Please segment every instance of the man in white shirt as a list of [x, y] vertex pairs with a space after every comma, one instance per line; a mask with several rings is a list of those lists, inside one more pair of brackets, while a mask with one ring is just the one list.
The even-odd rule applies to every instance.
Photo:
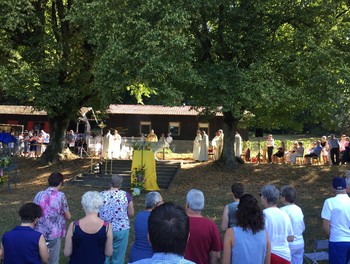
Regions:
[[321, 216], [323, 220], [323, 227], [326, 233], [329, 237], [329, 264], [346, 264], [350, 259], [350, 199], [346, 192], [347, 185], [345, 178], [339, 177], [335, 177], [332, 182], [332, 189], [336, 192], [336, 196], [325, 200], [322, 211]]
[[165, 141], [170, 145], [172, 143], [173, 139], [174, 138], [172, 138], [170, 133], [168, 133], [166, 138]]

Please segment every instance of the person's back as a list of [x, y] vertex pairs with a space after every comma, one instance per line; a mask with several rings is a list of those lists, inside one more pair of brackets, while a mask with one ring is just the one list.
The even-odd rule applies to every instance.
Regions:
[[153, 253], [152, 247], [149, 243], [148, 238], [148, 231], [147, 224], [150, 213], [150, 211], [145, 210], [140, 212], [136, 215], [136, 217], [134, 222], [135, 236], [135, 243], [133, 244], [130, 252], [129, 261], [131, 263], [141, 259], [148, 258], [152, 257]]
[[4, 248], [6, 252], [4, 255], [4, 263], [24, 263], [41, 264], [42, 262], [40, 258], [38, 245], [41, 233], [34, 230], [30, 227], [21, 226], [17, 226], [12, 230], [4, 234], [2, 239], [2, 243]]
[[290, 251], [288, 242], [287, 237], [292, 234], [292, 228], [290, 220], [287, 214], [280, 209], [276, 207], [271, 207], [263, 210], [265, 217], [265, 227], [270, 239], [271, 243], [271, 252], [285, 259], [290, 259]]
[[82, 263], [86, 264], [91, 263], [91, 264], [104, 263], [105, 259], [105, 245], [107, 238], [107, 231], [108, 223], [104, 222], [103, 226], [95, 233], [88, 233], [83, 230], [79, 225], [79, 221], [74, 221], [74, 229], [72, 238], [73, 246], [73, 250], [69, 263], [72, 264], [78, 264]]
[[222, 250], [220, 234], [216, 225], [213, 221], [207, 218], [203, 217], [189, 217], [190, 221], [190, 236], [187, 245], [185, 253], [185, 258], [194, 262], [198, 264], [210, 263], [210, 251], [216, 251], [220, 252]]
[[[241, 264], [239, 263], [249, 264], [264, 263], [266, 255], [267, 239], [265, 230], [262, 230], [254, 234], [251, 229], [243, 230], [243, 227], [233, 227], [234, 233], [234, 245], [232, 248], [232, 260], [235, 260], [231, 263]], [[254, 257], [252, 257], [252, 252], [254, 252]]]
[[190, 260], [198, 264], [218, 263], [220, 253], [223, 247], [220, 235], [218, 228], [215, 223], [211, 220], [202, 216], [201, 211], [204, 207], [204, 194], [200, 190], [192, 189], [187, 193], [186, 200], [186, 210], [190, 220], [190, 236], [187, 243], [185, 254], [185, 258]]
[[183, 258], [189, 234], [189, 220], [184, 209], [183, 208], [172, 203], [166, 202], [152, 210], [148, 222], [148, 227], [149, 239], [154, 253], [151, 258], [142, 259], [133, 263], [142, 264], [194, 264], [190, 261]]
[[42, 210], [40, 206], [34, 203], [27, 203], [22, 205], [18, 213], [21, 218], [21, 224], [3, 235], [0, 245], [0, 259], [4, 258], [4, 264], [20, 263], [27, 264], [39, 264], [48, 262], [50, 254], [45, 242], [43, 235], [39, 232], [33, 229], [37, 221], [42, 215]]

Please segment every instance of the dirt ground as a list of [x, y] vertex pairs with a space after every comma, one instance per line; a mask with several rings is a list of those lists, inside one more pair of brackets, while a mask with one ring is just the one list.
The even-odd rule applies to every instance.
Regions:
[[[324, 200], [333, 195], [331, 188], [331, 179], [337, 175], [344, 175], [345, 169], [350, 169], [349, 165], [337, 166], [326, 166], [314, 165], [308, 166], [277, 164], [243, 164], [233, 171], [228, 171], [223, 169], [215, 163], [211, 162], [193, 163], [188, 156], [184, 156], [182, 169], [169, 189], [160, 191], [164, 200], [176, 202], [181, 205], [185, 205], [185, 195], [189, 189], [194, 188], [202, 190], [205, 195], [205, 206], [204, 215], [216, 221], [217, 225], [220, 226], [222, 213], [225, 204], [231, 202], [230, 186], [235, 182], [243, 183], [247, 192], [252, 194], [259, 199], [260, 188], [266, 184], [274, 184], [279, 188], [287, 184], [293, 185], [298, 191], [297, 203], [303, 210], [305, 216], [306, 230], [304, 234], [307, 250], [310, 250], [314, 238], [324, 238], [324, 234], [321, 228], [321, 221], [320, 214]], [[47, 179], [51, 172], [58, 171], [64, 174], [67, 180], [90, 169], [91, 159], [78, 159], [63, 161], [56, 164], [48, 165], [42, 164], [40, 160], [35, 160], [27, 158], [18, 158], [17, 162], [18, 168], [18, 181], [17, 188], [11, 183], [11, 192], [7, 191], [7, 182], [0, 187], [0, 237], [5, 232], [13, 228], [19, 222], [17, 212], [21, 204], [32, 200], [37, 192], [47, 187]], [[73, 219], [77, 219], [83, 216], [80, 201], [82, 194], [88, 190], [87, 188], [67, 185], [62, 188], [67, 197]], [[144, 194], [134, 198], [135, 211], [138, 212], [144, 208]], [[130, 246], [133, 241], [133, 228], [132, 227], [129, 242]], [[63, 259], [61, 263], [68, 263]], [[178, 159], [182, 157], [172, 157]]]

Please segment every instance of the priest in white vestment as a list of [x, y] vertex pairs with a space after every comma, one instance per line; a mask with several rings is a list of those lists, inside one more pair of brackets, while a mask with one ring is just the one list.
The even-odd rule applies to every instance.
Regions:
[[202, 139], [202, 138], [200, 130], [197, 130], [197, 134], [194, 141], [193, 142], [193, 160], [198, 161], [199, 159], [200, 147], [200, 143]]

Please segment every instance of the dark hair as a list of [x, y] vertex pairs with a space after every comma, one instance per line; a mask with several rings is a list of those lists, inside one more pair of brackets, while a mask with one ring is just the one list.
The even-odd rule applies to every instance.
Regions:
[[54, 172], [49, 176], [48, 181], [50, 187], [56, 187], [60, 184], [63, 183], [64, 178], [62, 174], [58, 172]]
[[281, 188], [281, 197], [284, 197], [287, 202], [290, 203], [294, 203], [297, 195], [296, 189], [290, 186], [286, 185]]
[[264, 229], [264, 224], [265, 226], [263, 212], [259, 205], [259, 204], [256, 198], [250, 194], [244, 194], [240, 199], [240, 201], [237, 207], [236, 216], [237, 222], [237, 226], [242, 227], [245, 231], [249, 229], [251, 229], [253, 233], [254, 234]]
[[18, 212], [19, 215], [22, 223], [31, 223], [35, 222], [36, 219], [41, 217], [42, 215], [42, 210], [40, 206], [34, 203], [30, 202], [28, 203], [24, 203], [26, 204], [22, 205]]
[[153, 251], [155, 252], [172, 253], [183, 256], [185, 252], [188, 237], [189, 233], [189, 219], [183, 207], [174, 204], [170, 202], [166, 202], [152, 210], [148, 222], [148, 230], [150, 242], [152, 246]]
[[234, 198], [240, 199], [240, 197], [245, 193], [243, 184], [239, 183], [235, 183], [231, 186], [231, 190], [233, 194], [236, 197]]

